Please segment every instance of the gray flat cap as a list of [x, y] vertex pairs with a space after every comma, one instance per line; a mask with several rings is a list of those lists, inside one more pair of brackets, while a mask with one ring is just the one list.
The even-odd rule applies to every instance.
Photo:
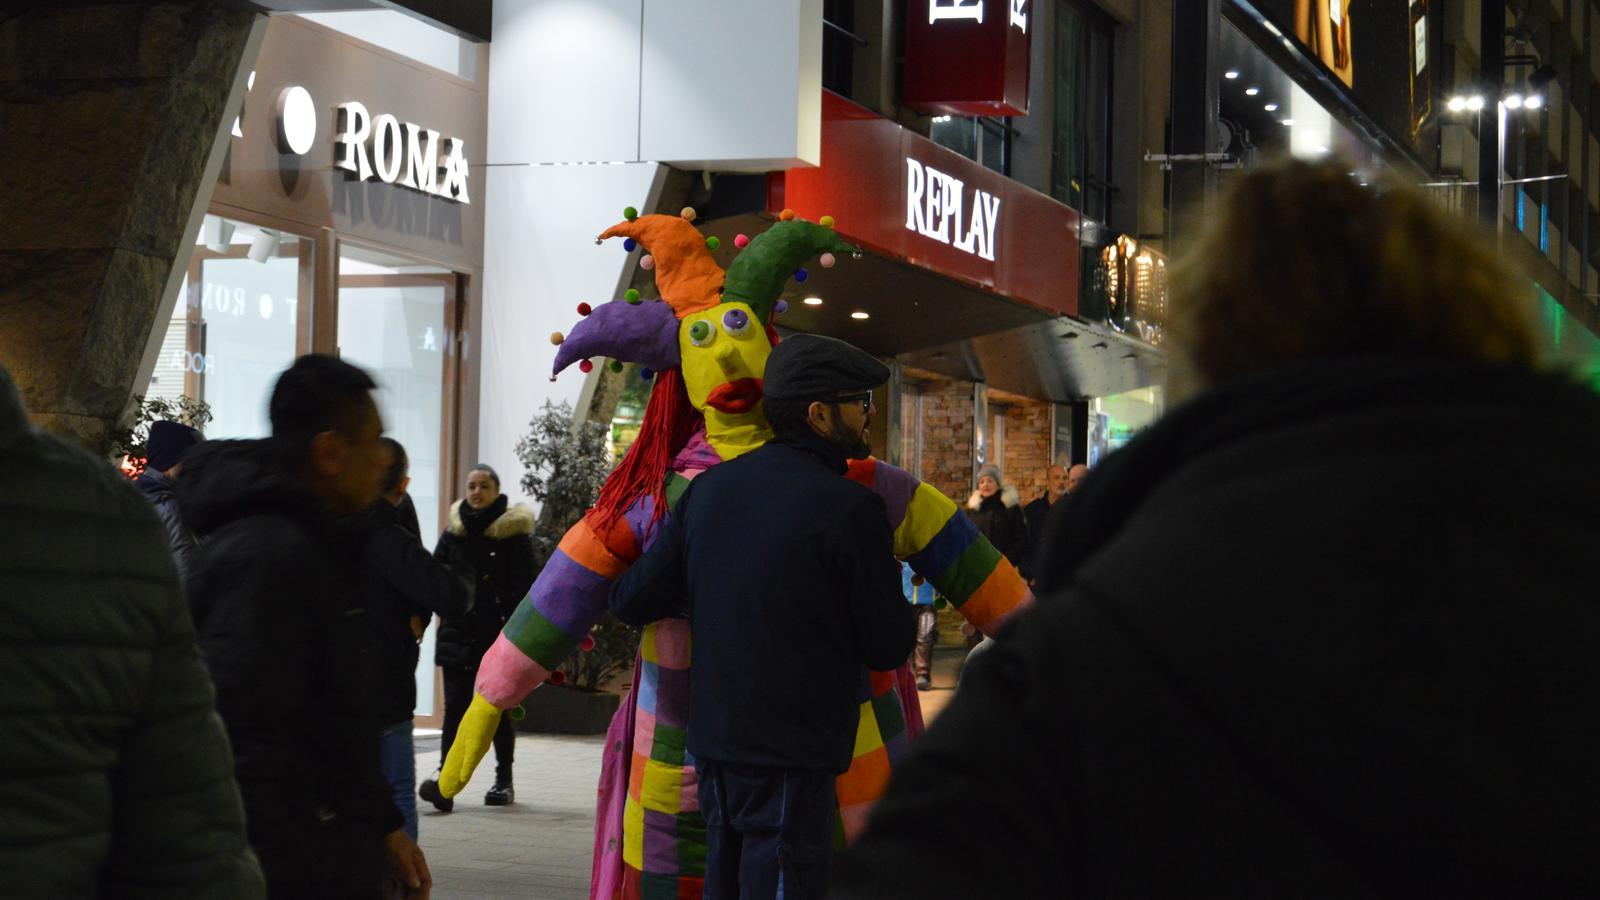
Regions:
[[784, 338], [772, 352], [766, 365], [763, 391], [766, 396], [776, 399], [809, 400], [821, 399], [849, 391], [866, 391], [888, 381], [890, 373], [888, 368], [871, 355], [841, 340], [799, 332]]

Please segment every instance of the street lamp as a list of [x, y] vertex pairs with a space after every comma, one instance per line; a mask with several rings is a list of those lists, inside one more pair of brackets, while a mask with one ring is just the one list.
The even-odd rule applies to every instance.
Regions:
[[[1503, 167], [1505, 149], [1507, 110], [1539, 110], [1543, 103], [1542, 96], [1536, 93], [1511, 92], [1506, 94], [1497, 102], [1496, 141], [1493, 174], [1494, 201], [1493, 206], [1497, 235], [1503, 231], [1503, 218], [1500, 213], [1500, 202], [1504, 184]], [[1456, 95], [1449, 98], [1446, 105], [1448, 110], [1456, 113], [1467, 111], [1479, 114], [1480, 155], [1484, 152], [1481, 143], [1483, 128], [1481, 113], [1487, 105], [1484, 97], [1479, 94], [1467, 95]], [[1480, 167], [1479, 192], [1485, 191], [1483, 167]]]

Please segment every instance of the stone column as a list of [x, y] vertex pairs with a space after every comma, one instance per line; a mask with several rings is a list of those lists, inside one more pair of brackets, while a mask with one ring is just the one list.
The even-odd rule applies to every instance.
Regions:
[[128, 404], [154, 326], [171, 307], [224, 154], [230, 117], [237, 112], [266, 21], [260, 13], [207, 0], [162, 2], [25, 3], [0, 16], [0, 170], [5, 173], [0, 230], [0, 363], [12, 373], [36, 424], [98, 450]]

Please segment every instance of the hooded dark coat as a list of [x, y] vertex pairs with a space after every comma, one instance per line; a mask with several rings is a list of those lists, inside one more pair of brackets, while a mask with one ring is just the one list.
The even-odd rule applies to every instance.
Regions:
[[528, 591], [537, 573], [532, 538], [534, 519], [532, 511], [522, 504], [510, 505], [503, 494], [481, 514], [475, 513], [460, 500], [451, 506], [447, 528], [438, 541], [433, 555], [448, 568], [472, 584], [474, 597], [471, 610], [464, 615], [442, 617], [436, 647], [436, 664], [446, 668], [475, 669]]
[[165, 536], [148, 502], [110, 464], [31, 427], [9, 375], [0, 367], [0, 637], [0, 826], [0, 895], [10, 898], [78, 898], [102, 896], [241, 898], [263, 897], [266, 886], [245, 841], [244, 813], [232, 774], [233, 764]]
[[[837, 898], [948, 898], [982, 896], [1594, 896], [1600, 893], [1599, 843], [1600, 621], [1591, 562], [1600, 540], [1600, 397], [1564, 380], [1521, 370], [1383, 358], [1303, 366], [1216, 389], [1179, 408], [1104, 461], [1075, 492], [1069, 515], [1054, 515], [1040, 568], [1040, 602], [1003, 631], [992, 651], [964, 671], [961, 690], [900, 768], [861, 842], [836, 867]], [[960, 859], [929, 853], [928, 834], [963, 833], [967, 845]]]
[[179, 507], [174, 482], [163, 473], [152, 469], [146, 469], [134, 482], [154, 507], [168, 535], [172, 553], [180, 576], [180, 582], [187, 584], [193, 568], [193, 563], [197, 548], [196, 537], [183, 520]]
[[402, 825], [380, 773], [377, 717], [369, 696], [373, 662], [359, 575], [362, 535], [352, 522], [336, 522], [316, 498], [289, 474], [271, 441], [209, 441], [189, 452], [179, 490], [184, 516], [204, 541], [189, 591], [200, 642], [217, 690], [217, 706], [234, 746], [237, 776], [245, 801], [250, 837], [275, 896], [316, 896], [376, 890], [382, 879], [382, 837]]

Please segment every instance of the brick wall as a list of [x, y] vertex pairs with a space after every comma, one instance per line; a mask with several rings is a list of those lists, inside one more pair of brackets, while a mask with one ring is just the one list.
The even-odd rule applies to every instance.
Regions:
[[921, 384], [923, 399], [923, 420], [921, 424], [923, 437], [922, 480], [962, 503], [970, 491], [972, 468], [972, 396], [973, 388], [970, 382], [944, 381], [926, 381]]
[[1017, 490], [1024, 504], [1040, 496], [1046, 488], [1046, 471], [1050, 463], [1051, 432], [1050, 427], [1050, 404], [1041, 402], [1027, 401], [1008, 405], [1005, 409], [1005, 439], [1002, 469], [1005, 480]]

